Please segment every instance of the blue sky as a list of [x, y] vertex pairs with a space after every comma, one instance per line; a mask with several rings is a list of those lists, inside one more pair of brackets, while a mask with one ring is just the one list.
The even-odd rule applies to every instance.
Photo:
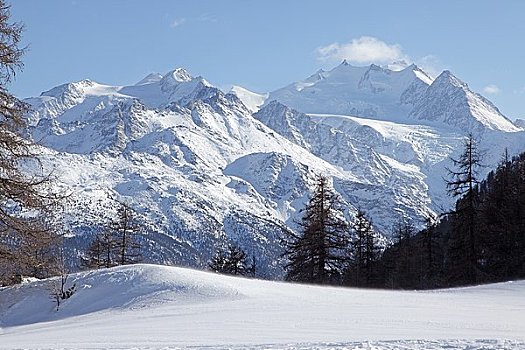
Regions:
[[25, 23], [24, 42], [30, 46], [24, 59], [25, 67], [10, 88], [19, 97], [33, 96], [61, 83], [89, 78], [98, 82], [116, 85], [133, 84], [152, 71], [163, 73], [177, 67], [184, 67], [196, 76], [201, 75], [217, 86], [224, 87], [234, 84], [259, 92], [271, 91], [292, 82], [305, 78], [320, 68], [333, 68], [344, 56], [357, 66], [372, 62], [383, 64], [392, 59], [403, 59], [417, 64], [435, 75], [446, 68], [469, 84], [471, 88], [489, 98], [511, 119], [525, 116], [525, 0], [509, 0], [502, 2], [479, 0], [401, 1], [378, 1], [220, 0], [142, 0], [10, 0], [13, 19]]

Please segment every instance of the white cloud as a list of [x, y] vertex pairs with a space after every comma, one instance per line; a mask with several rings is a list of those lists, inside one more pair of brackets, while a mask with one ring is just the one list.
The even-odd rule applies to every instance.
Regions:
[[413, 58], [404, 52], [400, 44], [389, 44], [377, 38], [368, 36], [361, 36], [363, 37], [353, 39], [349, 42], [345, 44], [333, 43], [326, 46], [317, 48], [318, 61], [339, 61], [346, 60], [357, 65], [367, 65], [373, 63], [386, 67], [392, 70], [399, 71], [414, 63], [433, 78], [437, 77], [440, 74], [447, 68], [436, 56], [430, 54], [419, 58]]
[[184, 18], [178, 18], [180, 19], [175, 19], [170, 25], [171, 28], [175, 28], [180, 26], [183, 25], [186, 21], [186, 19]]
[[493, 84], [491, 84], [487, 86], [482, 90], [487, 94], [493, 94], [491, 95], [499, 94], [501, 92], [500, 88]]
[[340, 61], [344, 59], [352, 63], [363, 64], [367, 64], [374, 63], [378, 64], [391, 63], [397, 61], [410, 61], [407, 55], [403, 53], [401, 46], [397, 44], [388, 44], [376, 38], [367, 36], [364, 36], [359, 38], [350, 40], [352, 41], [344, 44], [334, 43], [317, 49], [318, 59], [322, 61]]

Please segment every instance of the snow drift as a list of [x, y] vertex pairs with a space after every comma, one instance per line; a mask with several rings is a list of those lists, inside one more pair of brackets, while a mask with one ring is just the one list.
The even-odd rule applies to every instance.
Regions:
[[188, 347], [274, 349], [329, 349], [352, 349], [369, 348], [378, 349], [413, 348], [436, 349], [446, 346], [453, 349], [483, 349], [522, 348], [525, 344], [525, 281], [520, 281], [475, 287], [421, 292], [367, 290], [301, 285], [237, 278], [181, 268], [149, 265], [136, 265], [74, 274], [69, 277], [69, 283], [77, 283], [78, 291], [56, 311], [47, 291], [51, 279], [0, 289], [0, 349], [22, 348], [117, 349], [145, 348], [151, 349]]

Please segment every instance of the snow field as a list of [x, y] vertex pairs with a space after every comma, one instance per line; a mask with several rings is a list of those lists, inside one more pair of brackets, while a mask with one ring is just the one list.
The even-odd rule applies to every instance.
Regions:
[[187, 269], [149, 265], [135, 265], [70, 275], [69, 283], [77, 282], [78, 292], [70, 299], [65, 301], [57, 313], [48, 295], [49, 280], [33, 282], [0, 290], [0, 349], [170, 349], [185, 348], [236, 349], [505, 349], [525, 349], [525, 281], [466, 288], [423, 292], [366, 290], [302, 285], [236, 278]]

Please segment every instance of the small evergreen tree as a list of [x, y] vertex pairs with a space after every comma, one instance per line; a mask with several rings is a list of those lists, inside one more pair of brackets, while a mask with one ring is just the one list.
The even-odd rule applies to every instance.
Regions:
[[215, 255], [210, 262], [208, 266], [210, 270], [218, 273], [236, 275], [247, 275], [252, 273], [251, 268], [248, 264], [247, 255], [238, 245], [229, 244], [226, 249], [222, 248], [217, 250]]

